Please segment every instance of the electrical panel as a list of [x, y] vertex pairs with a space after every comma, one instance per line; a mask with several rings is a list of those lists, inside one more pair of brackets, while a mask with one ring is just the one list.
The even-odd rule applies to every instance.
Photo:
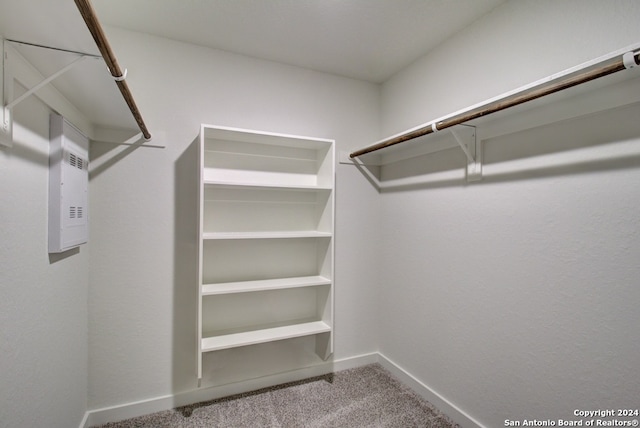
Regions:
[[57, 114], [51, 114], [50, 119], [49, 185], [49, 232], [48, 249], [49, 253], [60, 253], [78, 246], [88, 241], [88, 138], [61, 116]]

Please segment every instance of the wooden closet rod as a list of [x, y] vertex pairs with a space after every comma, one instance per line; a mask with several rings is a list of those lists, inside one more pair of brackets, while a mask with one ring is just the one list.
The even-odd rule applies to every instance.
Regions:
[[[595, 68], [575, 75], [566, 77], [534, 89], [530, 92], [516, 94], [459, 114], [388, 139], [356, 151], [350, 153], [350, 159], [369, 153], [448, 128], [533, 100], [612, 74], [634, 66], [625, 62], [622, 55], [611, 60], [606, 61]], [[626, 59], [633, 61], [636, 65], [640, 65], [640, 52], [635, 52]]]
[[120, 91], [145, 139], [150, 141], [151, 135], [146, 126], [125, 80], [125, 76], [122, 71], [112, 50], [104, 32], [98, 20], [94, 9], [91, 4], [90, 0], [75, 0], [76, 5], [94, 39], [97, 46], [100, 51], [105, 62]]

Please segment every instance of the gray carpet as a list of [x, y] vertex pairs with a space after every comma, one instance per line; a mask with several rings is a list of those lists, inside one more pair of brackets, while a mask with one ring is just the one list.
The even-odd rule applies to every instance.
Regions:
[[236, 428], [255, 427], [300, 428], [341, 427], [409, 427], [460, 428], [445, 415], [394, 378], [378, 363], [327, 375], [197, 404], [105, 425], [99, 428], [166, 428], [170, 427], [189, 428], [212, 427]]

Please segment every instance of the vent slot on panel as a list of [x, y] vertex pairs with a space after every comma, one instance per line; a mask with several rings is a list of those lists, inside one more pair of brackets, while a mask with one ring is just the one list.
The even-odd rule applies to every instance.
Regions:
[[72, 152], [66, 152], [65, 161], [71, 166], [80, 170], [84, 170], [87, 165], [88, 162], [84, 159], [78, 155]]
[[82, 206], [73, 206], [69, 207], [69, 219], [81, 219], [84, 217], [84, 213], [83, 208]]

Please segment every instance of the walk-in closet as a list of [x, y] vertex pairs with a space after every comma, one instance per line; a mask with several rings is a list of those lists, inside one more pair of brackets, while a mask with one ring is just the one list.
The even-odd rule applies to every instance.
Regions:
[[640, 409], [640, 2], [631, 0], [0, 0], [0, 101], [0, 428], [249, 427], [371, 427], [638, 426]]

